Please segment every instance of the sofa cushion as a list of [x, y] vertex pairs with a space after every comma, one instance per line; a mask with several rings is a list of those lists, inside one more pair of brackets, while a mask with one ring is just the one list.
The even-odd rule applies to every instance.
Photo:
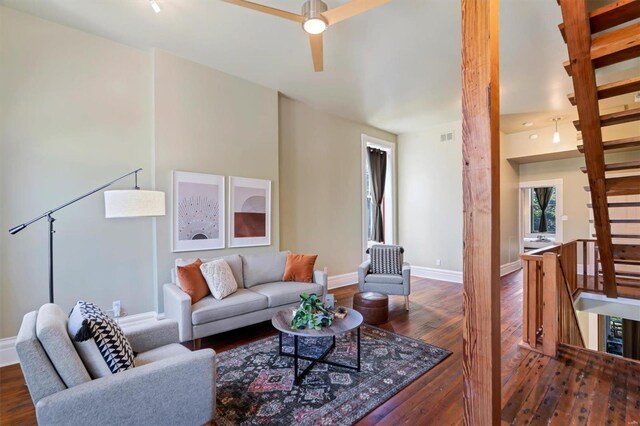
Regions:
[[67, 316], [63, 310], [58, 306], [54, 304], [45, 304], [39, 309], [36, 320], [36, 335], [47, 355], [51, 361], [60, 377], [68, 388], [87, 382], [91, 380], [90, 376], [75, 348], [67, 332]]
[[300, 301], [300, 296], [303, 292], [309, 294], [314, 293], [321, 297], [323, 289], [322, 285], [314, 283], [290, 282], [281, 282], [275, 282], [257, 285], [251, 288], [251, 290], [263, 295], [268, 298], [269, 307], [275, 307], [288, 304], [296, 303]]
[[288, 252], [267, 252], [269, 253], [251, 254], [242, 256], [243, 264], [244, 288], [250, 288], [259, 284], [274, 282], [283, 280], [284, 273]]
[[140, 367], [140, 366], [165, 359], [175, 356], [178, 356], [190, 352], [190, 350], [183, 346], [177, 343], [171, 344], [152, 349], [141, 353], [136, 356], [134, 362], [136, 367]]
[[200, 266], [200, 270], [213, 297], [220, 300], [237, 291], [238, 285], [228, 264], [224, 259], [218, 259], [205, 263]]
[[392, 284], [403, 284], [403, 275], [387, 274], [369, 274], [365, 276], [365, 282], [369, 283]]
[[[231, 255], [223, 256], [218, 258], [202, 259], [203, 264], [217, 259], [224, 259], [229, 265], [231, 269], [239, 289], [244, 287], [243, 272], [243, 261], [240, 255], [236, 254]], [[194, 258], [190, 259], [176, 259], [174, 268], [172, 268], [172, 278], [177, 285], [182, 288], [178, 278], [175, 271], [177, 266], [182, 266], [187, 265], [192, 263], [197, 259]]]
[[192, 321], [193, 325], [199, 325], [218, 320], [224, 319], [267, 308], [268, 302], [267, 297], [252, 291], [245, 289], [237, 289], [239, 290], [221, 300], [217, 300], [211, 296], [207, 296], [192, 306]]
[[180, 281], [182, 290], [190, 296], [192, 304], [196, 302], [209, 294], [210, 290], [206, 281], [200, 269], [202, 262], [200, 259], [196, 259], [193, 263], [184, 266], [178, 265], [176, 268], [177, 279]]
[[293, 254], [289, 253], [287, 257], [283, 281], [293, 281], [309, 283], [313, 283], [313, 276], [314, 268], [318, 255], [313, 255]]

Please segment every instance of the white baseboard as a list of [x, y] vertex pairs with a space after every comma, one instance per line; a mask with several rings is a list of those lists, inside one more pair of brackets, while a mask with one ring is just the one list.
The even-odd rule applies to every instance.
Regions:
[[418, 266], [411, 265], [411, 275], [416, 277], [432, 279], [437, 280], [458, 283], [462, 283], [462, 272], [460, 271], [447, 270], [443, 269]]
[[[8, 337], [9, 338], [0, 339], [0, 367], [18, 363], [18, 357], [15, 348], [16, 336]], [[154, 311], [149, 312], [124, 316], [118, 319], [118, 324], [122, 326], [138, 325], [150, 321], [154, 321], [160, 319], [164, 314], [159, 315]]]
[[518, 260], [507, 264], [501, 265], [500, 270], [500, 275], [501, 277], [516, 271], [522, 268], [521, 262], [522, 261]]
[[17, 352], [16, 354], [15, 347], [16, 337], [7, 337], [9, 338], [0, 339], [0, 367], [13, 364], [18, 363]]
[[357, 272], [352, 272], [344, 274], [331, 276], [328, 277], [328, 289], [333, 289], [350, 285], [357, 284], [358, 282], [358, 277]]

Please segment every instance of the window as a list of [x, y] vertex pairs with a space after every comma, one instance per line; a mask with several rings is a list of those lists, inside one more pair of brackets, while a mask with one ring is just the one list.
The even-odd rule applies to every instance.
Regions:
[[386, 165], [384, 197], [381, 204], [382, 212], [384, 239], [384, 244], [393, 244], [396, 242], [395, 233], [395, 206], [396, 200], [394, 180], [395, 182], [395, 144], [368, 136], [369, 135], [362, 135], [362, 239], [363, 259], [366, 259], [366, 249], [372, 245], [377, 243], [371, 240], [373, 235], [374, 224], [373, 220], [374, 202], [374, 191], [372, 183], [371, 172], [368, 157], [368, 148], [374, 148], [385, 152], [387, 160]]
[[546, 191], [536, 191], [536, 189], [542, 189], [551, 190], [551, 194], [545, 211], [546, 227], [546, 231], [542, 231], [542, 233], [556, 235], [556, 187], [549, 187], [547, 188], [529, 188], [530, 206], [530, 228], [529, 233], [534, 234], [541, 233], [540, 228], [542, 213], [541, 203], [538, 197], [537, 193], [543, 193]]

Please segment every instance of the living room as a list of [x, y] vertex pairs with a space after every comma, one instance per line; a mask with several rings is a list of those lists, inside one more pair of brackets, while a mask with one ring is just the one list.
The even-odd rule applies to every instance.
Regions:
[[[2, 0], [0, 6], [1, 225], [5, 231], [131, 171], [143, 169], [113, 184], [105, 191], [139, 188], [164, 194], [163, 215], [106, 219], [103, 190], [55, 213], [55, 234], [49, 232], [46, 216], [15, 235], [3, 234], [0, 328], [1, 424], [36, 423], [35, 399], [17, 366], [16, 338], [26, 315], [49, 302], [47, 284], [53, 274], [55, 303], [66, 314], [80, 301], [90, 302], [117, 319], [124, 330], [171, 323], [171, 334], [193, 355], [199, 348], [214, 357], [218, 378], [203, 387], [214, 393], [212, 418], [193, 416], [215, 424], [300, 423], [318, 421], [338, 423], [329, 413], [340, 413], [342, 424], [402, 423], [437, 424], [437, 415], [452, 423], [462, 423], [462, 291], [464, 257], [463, 160], [463, 123], [461, 101], [461, 4], [447, 0], [372, 2], [380, 5], [327, 29], [322, 72], [299, 25], [227, 2], [138, 1], [134, 2], [22, 1]], [[513, 394], [518, 371], [542, 361], [520, 352], [523, 280], [520, 257], [525, 248], [521, 194], [527, 183], [562, 179], [564, 202], [555, 212], [561, 242], [590, 237], [588, 177], [579, 170], [585, 160], [575, 147], [582, 144], [572, 122], [579, 114], [563, 96], [574, 89], [562, 65], [568, 54], [556, 25], [564, 20], [557, 3], [504, 1], [501, 5], [501, 98], [499, 170], [499, 265], [503, 296], [503, 366], [513, 362]], [[355, 307], [354, 295], [368, 288], [358, 274], [371, 246], [379, 242], [402, 245], [401, 258], [410, 265], [411, 289], [400, 265], [399, 291], [385, 294], [385, 321], [363, 326], [363, 372], [325, 364], [310, 368], [305, 379], [273, 391], [259, 380], [284, 380], [279, 376], [261, 377], [258, 364], [233, 365], [238, 353], [280, 344], [274, 321], [278, 305], [229, 325], [222, 316], [198, 325], [188, 312], [166, 297], [177, 287], [177, 266], [238, 255], [244, 278], [233, 277], [242, 293], [271, 281], [246, 275], [265, 256], [278, 263], [291, 254], [317, 255], [310, 280], [319, 296], [333, 295], [334, 306]], [[178, 186], [215, 182], [221, 217], [216, 238], [180, 240]], [[264, 224], [257, 238], [243, 238], [234, 224], [246, 210], [235, 208], [243, 184], [266, 194], [259, 211]], [[373, 237], [372, 200], [381, 192], [373, 184], [368, 148], [385, 152], [384, 202], [378, 201], [384, 238]], [[383, 383], [390, 366], [366, 353], [377, 332], [396, 372], [418, 359], [420, 366], [392, 385]], [[360, 353], [360, 328], [352, 328], [336, 347], [348, 353], [335, 359], [350, 365]], [[603, 74], [608, 82], [639, 76], [640, 62], [634, 58]], [[637, 121], [602, 129], [608, 140], [638, 136]], [[603, 108], [605, 114], [638, 107], [633, 93], [611, 99]], [[613, 162], [638, 162], [638, 147], [607, 156]], [[267, 370], [291, 370], [293, 363], [274, 352]], [[245, 399], [231, 398], [238, 386], [263, 389]], [[55, 406], [36, 420], [45, 425], [61, 419]], [[362, 398], [349, 411], [339, 412], [340, 397]], [[298, 9], [279, 0], [261, 2], [273, 8]], [[54, 238], [53, 272], [48, 267], [50, 234]], [[345, 320], [367, 315], [366, 307], [350, 311]], [[421, 412], [425, 397], [441, 402]], [[348, 2], [327, 0], [330, 10]], [[510, 420], [524, 418], [523, 404]], [[120, 423], [135, 423], [133, 410]], [[314, 388], [312, 380], [332, 380]], [[378, 389], [379, 394], [364, 391], [364, 385]], [[213, 401], [202, 401], [204, 413]], [[83, 423], [81, 415], [68, 423]]]

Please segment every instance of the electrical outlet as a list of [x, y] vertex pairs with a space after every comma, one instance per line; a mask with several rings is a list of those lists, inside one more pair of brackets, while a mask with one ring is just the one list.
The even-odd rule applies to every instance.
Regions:
[[436, 259], [436, 264], [437, 266], [441, 266], [441, 259]]
[[121, 315], [121, 303], [118, 299], [118, 301], [113, 301], [112, 306], [113, 310], [113, 314], [114, 318], [119, 318]]

